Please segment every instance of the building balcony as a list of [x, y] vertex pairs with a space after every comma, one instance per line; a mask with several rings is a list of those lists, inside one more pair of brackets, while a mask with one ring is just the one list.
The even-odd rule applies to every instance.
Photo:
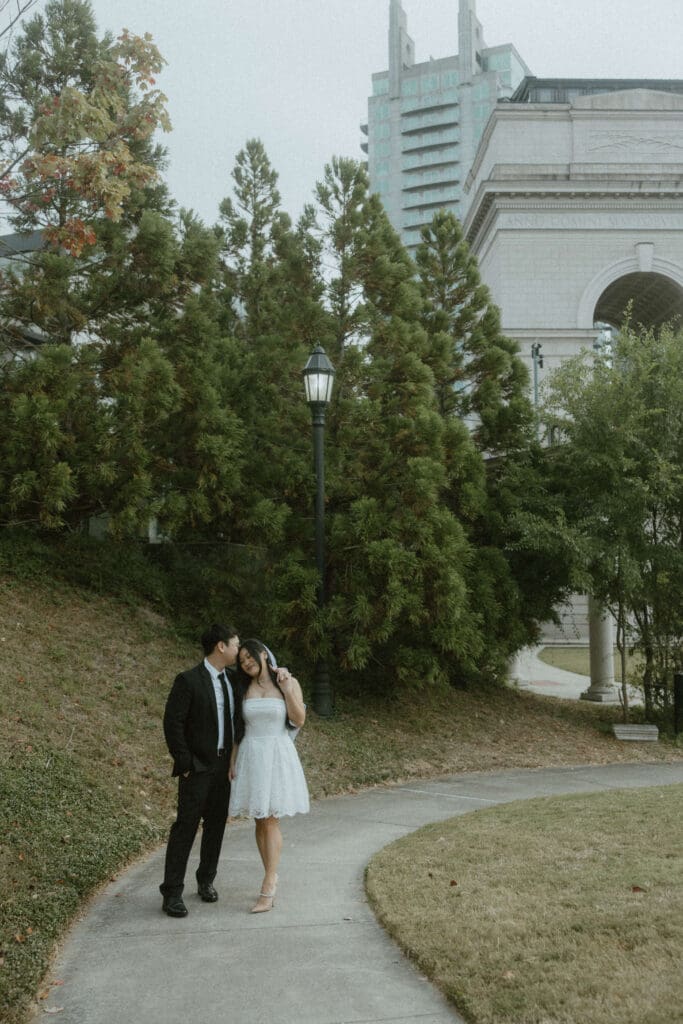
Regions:
[[404, 134], [402, 138], [402, 150], [404, 154], [415, 151], [425, 151], [459, 143], [460, 137], [458, 126], [444, 127], [437, 126], [414, 134]]
[[450, 105], [433, 110], [417, 114], [416, 116], [402, 116], [401, 121], [401, 135], [407, 135], [423, 132], [427, 129], [451, 127], [459, 123], [459, 107], [455, 105]]
[[402, 230], [407, 231], [419, 231], [423, 227], [431, 223], [433, 211], [425, 211], [421, 210], [413, 214], [412, 218], [404, 218], [402, 224]]
[[368, 134], [368, 124], [369, 123], [365, 122], [360, 124], [360, 129], [363, 134], [367, 136]]
[[444, 188], [449, 189], [459, 185], [460, 181], [457, 163], [443, 169], [423, 173], [418, 171], [406, 174], [403, 179], [401, 189], [403, 193], [409, 194], [419, 190], [427, 196], [429, 192]]
[[402, 157], [401, 165], [402, 171], [408, 171], [458, 162], [458, 147], [453, 145], [443, 145], [432, 147], [425, 151], [424, 149], [416, 150], [410, 154]]
[[440, 203], [436, 206], [427, 207], [404, 214], [402, 221], [402, 230], [407, 232], [414, 233], [416, 237], [418, 232], [424, 227], [430, 225], [435, 212], [439, 209], [444, 209], [459, 217], [459, 203], [454, 201]]
[[402, 189], [403, 196], [402, 209], [407, 210], [419, 208], [429, 209], [435, 209], [458, 200], [458, 194], [457, 181], [450, 185], [438, 188], [431, 188], [425, 187], [413, 191]]

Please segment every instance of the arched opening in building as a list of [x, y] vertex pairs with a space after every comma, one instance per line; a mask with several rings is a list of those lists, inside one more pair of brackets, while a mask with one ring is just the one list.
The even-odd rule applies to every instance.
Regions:
[[675, 328], [683, 326], [683, 288], [676, 282], [660, 273], [648, 272], [638, 272], [625, 275], [612, 282], [603, 292], [596, 305], [594, 315], [594, 323], [599, 326], [608, 325], [616, 331], [622, 326], [629, 303], [633, 306], [630, 319], [632, 326], [658, 329], [669, 322]]

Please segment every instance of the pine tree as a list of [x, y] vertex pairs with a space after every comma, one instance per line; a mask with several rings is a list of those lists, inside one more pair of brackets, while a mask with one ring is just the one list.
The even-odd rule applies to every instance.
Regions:
[[99, 40], [90, 4], [82, 0], [48, 0], [44, 15], [38, 14], [26, 23], [9, 52], [0, 55], [3, 90], [0, 100], [0, 136], [2, 200], [15, 228], [23, 232], [40, 229], [48, 242], [77, 255], [94, 242], [92, 221], [102, 215], [117, 222], [134, 190], [155, 180], [156, 172], [150, 142], [157, 127], [170, 128], [163, 95], [156, 87], [155, 77], [164, 63], [149, 37], [137, 38], [124, 31], [116, 42], [109, 37]]
[[425, 306], [423, 322], [432, 339], [430, 363], [434, 372], [438, 400], [442, 415], [471, 420], [474, 437], [480, 449], [491, 454], [512, 451], [518, 444], [526, 445], [531, 414], [528, 398], [528, 374], [518, 355], [517, 344], [501, 335], [499, 310], [492, 302], [487, 287], [481, 283], [477, 262], [470, 252], [457, 219], [447, 211], [440, 211], [422, 231], [420, 244], [415, 254]]
[[203, 535], [211, 536], [235, 507], [234, 496], [241, 480], [244, 428], [239, 416], [223, 402], [225, 367], [230, 365], [233, 351], [229, 341], [216, 335], [216, 327], [201, 300], [189, 300], [168, 341], [176, 351], [174, 367], [180, 386], [180, 399], [164, 429], [164, 436], [157, 439], [158, 451], [165, 455], [161, 477], [162, 498], [159, 505], [158, 518], [168, 534], [178, 540], [190, 536], [197, 540]]
[[[259, 494], [258, 529], [264, 529], [264, 500], [275, 506], [298, 496], [304, 473], [300, 439], [308, 416], [302, 397], [301, 372], [317, 333], [321, 315], [317, 259], [319, 254], [310, 234], [310, 211], [305, 212], [299, 225], [293, 229], [289, 218], [280, 208], [280, 197], [276, 186], [277, 176], [259, 140], [250, 140], [236, 158], [234, 199], [228, 196], [221, 204], [222, 250], [224, 273], [221, 301], [230, 305], [234, 319], [233, 334], [239, 344], [239, 356], [229, 399], [244, 421], [254, 455], [250, 475], [253, 495]], [[283, 518], [274, 513], [273, 526], [278, 530]], [[248, 529], [248, 510], [243, 524]]]
[[253, 340], [269, 326], [272, 275], [274, 271], [275, 236], [283, 215], [280, 209], [281, 198], [277, 188], [277, 173], [272, 167], [261, 141], [252, 138], [238, 154], [232, 173], [234, 185], [234, 197], [228, 196], [220, 203], [220, 223], [223, 233], [226, 297], [233, 303], [234, 333]]
[[[3, 280], [2, 311], [10, 327], [30, 325], [45, 342], [33, 355], [34, 366], [4, 365], [7, 386], [0, 397], [0, 415], [18, 423], [16, 388], [26, 387], [36, 398], [21, 410], [26, 437], [31, 430], [42, 448], [30, 450], [10, 428], [0, 441], [12, 470], [7, 492], [18, 495], [3, 513], [10, 518], [24, 515], [53, 527], [80, 525], [91, 515], [106, 511], [113, 531], [135, 535], [153, 515], [174, 532], [211, 521], [231, 508], [230, 494], [239, 478], [240, 423], [223, 402], [223, 388], [215, 386], [231, 357], [230, 345], [220, 338], [218, 310], [212, 294], [219, 270], [217, 237], [186, 212], [176, 220], [162, 176], [163, 154], [152, 142], [153, 129], [166, 123], [162, 97], [152, 78], [163, 63], [150, 40], [98, 38], [90, 6], [80, 0], [53, 0], [42, 15], [29, 22], [2, 68], [10, 86], [0, 109], [6, 152], [11, 152], [30, 204], [12, 186], [4, 192], [20, 229], [41, 228], [48, 246]], [[64, 487], [53, 494], [49, 474], [31, 475], [30, 460], [53, 459], [63, 468]], [[58, 394], [53, 371], [58, 364], [64, 376], [63, 394]]]
[[0, 518], [6, 523], [18, 523], [52, 529], [77, 528], [91, 516], [108, 513], [114, 532], [135, 534], [154, 512], [155, 486], [155, 457], [149, 443], [151, 431], [163, 430], [176, 397], [173, 370], [154, 342], [148, 339], [108, 372], [102, 365], [102, 347], [97, 344], [75, 348], [64, 345], [49, 346], [34, 359], [3, 366], [0, 405]]
[[449, 461], [450, 484], [446, 500], [465, 527], [473, 549], [467, 572], [467, 584], [487, 638], [478, 667], [484, 674], [501, 675], [509, 655], [536, 637], [539, 622], [551, 617], [553, 603], [567, 595], [571, 577], [566, 548], [558, 551], [557, 530], [562, 518], [560, 498], [548, 493], [544, 480], [544, 462], [533, 433], [533, 412], [528, 396], [528, 373], [519, 356], [516, 343], [501, 334], [499, 312], [481, 280], [477, 264], [453, 215], [441, 210], [424, 231], [415, 255], [425, 307], [421, 321], [430, 338], [428, 361], [434, 372], [437, 403], [442, 417], [459, 431], [467, 423], [480, 458], [463, 461], [461, 453]]
[[322, 216], [325, 247], [330, 269], [330, 278], [326, 293], [327, 304], [334, 327], [334, 335], [329, 344], [329, 356], [340, 373], [349, 346], [366, 334], [362, 293], [358, 279], [356, 238], [361, 227], [368, 186], [367, 174], [362, 165], [352, 159], [335, 157], [325, 168], [323, 179], [316, 187], [316, 196]]
[[22, 233], [34, 231], [42, 242], [36, 251], [14, 259], [0, 281], [0, 305], [7, 343], [28, 328], [48, 342], [71, 343], [80, 336], [117, 337], [135, 320], [168, 297], [173, 232], [167, 220], [172, 207], [160, 176], [163, 153], [152, 141], [156, 127], [169, 127], [162, 94], [154, 86], [154, 74], [162, 67], [162, 59], [149, 39], [139, 40], [125, 33], [116, 41], [98, 38], [90, 5], [82, 0], [51, 0], [43, 14], [29, 20], [1, 71], [7, 85], [0, 111], [4, 163], [3, 196], [13, 226]]
[[[427, 361], [428, 338], [421, 324], [422, 302], [411, 261], [389, 223], [377, 197], [368, 197], [364, 172], [345, 162], [328, 168], [323, 196], [333, 214], [327, 229], [333, 250], [339, 251], [339, 239], [344, 239], [342, 271], [336, 280], [331, 306], [336, 315], [336, 336], [345, 342], [341, 363], [348, 367], [338, 401], [330, 409], [330, 419], [338, 418], [331, 446], [329, 624], [333, 631], [335, 655], [344, 670], [358, 674], [371, 685], [385, 685], [387, 676], [400, 685], [442, 684], [457, 676], [460, 668], [475, 659], [481, 639], [467, 597], [463, 568], [471, 554], [461, 525], [442, 500], [448, 485], [445, 425], [436, 405], [433, 372]], [[460, 435], [465, 447], [470, 443], [465, 430]], [[329, 196], [337, 197], [336, 207], [329, 204]]]
[[290, 637], [296, 644], [299, 659], [309, 652], [311, 630], [315, 631], [315, 572], [311, 562], [312, 505], [310, 415], [303, 399], [302, 369], [313, 346], [325, 338], [326, 316], [321, 303], [323, 288], [313, 209], [308, 206], [295, 226], [281, 209], [276, 175], [260, 142], [251, 139], [238, 155], [233, 175], [234, 195], [222, 201], [219, 234], [224, 269], [218, 300], [223, 307], [222, 330], [232, 335], [234, 356], [224, 398], [243, 423], [244, 465], [241, 485], [234, 498], [240, 513], [227, 519], [221, 529], [233, 541], [257, 550], [265, 587], [256, 616], [280, 651], [286, 653]]

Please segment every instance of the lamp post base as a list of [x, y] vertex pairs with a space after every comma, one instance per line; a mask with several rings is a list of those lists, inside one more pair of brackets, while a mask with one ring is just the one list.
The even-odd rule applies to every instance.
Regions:
[[313, 692], [313, 709], [319, 716], [324, 718], [331, 717], [333, 713], [333, 709], [332, 690], [326, 661], [320, 658], [316, 663], [314, 671]]

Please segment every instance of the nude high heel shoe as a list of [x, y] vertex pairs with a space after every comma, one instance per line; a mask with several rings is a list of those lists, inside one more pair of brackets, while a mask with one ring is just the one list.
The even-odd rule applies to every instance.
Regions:
[[261, 913], [268, 912], [273, 909], [275, 896], [277, 888], [278, 876], [276, 875], [275, 885], [273, 888], [272, 892], [268, 893], [262, 891], [259, 893], [259, 897], [255, 905], [251, 908], [250, 913]]

